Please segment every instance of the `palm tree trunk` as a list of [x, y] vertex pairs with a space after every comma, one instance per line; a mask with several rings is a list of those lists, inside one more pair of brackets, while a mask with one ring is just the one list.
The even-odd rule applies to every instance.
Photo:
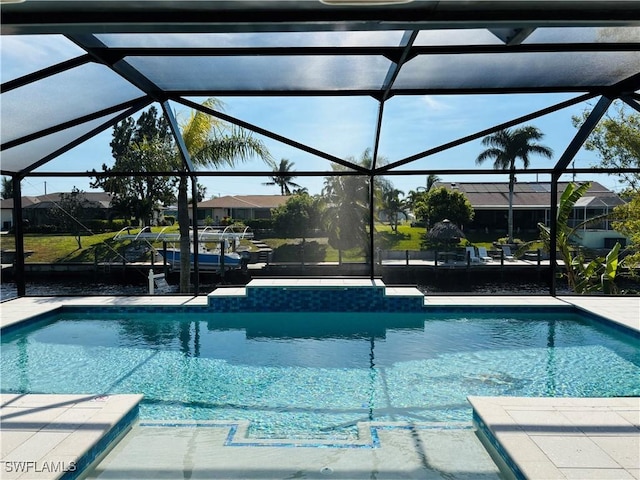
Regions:
[[178, 193], [178, 217], [180, 237], [180, 293], [189, 293], [190, 289], [190, 274], [191, 266], [190, 255], [191, 245], [190, 232], [189, 228], [190, 224], [188, 209], [187, 176], [181, 176], [180, 179]]

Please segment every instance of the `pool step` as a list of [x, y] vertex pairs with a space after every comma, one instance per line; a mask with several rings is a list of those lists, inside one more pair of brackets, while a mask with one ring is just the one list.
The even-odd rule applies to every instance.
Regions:
[[222, 312], [293, 312], [297, 311], [330, 312], [422, 312], [424, 307], [424, 296], [417, 288], [407, 287], [388, 287], [379, 279], [310, 279], [254, 279], [245, 287], [218, 288], [208, 296], [208, 305], [212, 310]]

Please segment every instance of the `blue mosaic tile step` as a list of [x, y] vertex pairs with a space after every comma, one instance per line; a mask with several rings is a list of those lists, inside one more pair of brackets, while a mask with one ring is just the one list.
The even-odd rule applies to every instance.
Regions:
[[248, 285], [241, 296], [236, 288], [231, 295], [213, 295], [209, 297], [209, 308], [216, 312], [296, 312], [300, 311], [315, 312], [417, 312], [423, 311], [425, 298], [421, 295], [385, 295], [385, 286], [340, 286], [319, 288], [312, 286], [292, 286], [252, 287]]

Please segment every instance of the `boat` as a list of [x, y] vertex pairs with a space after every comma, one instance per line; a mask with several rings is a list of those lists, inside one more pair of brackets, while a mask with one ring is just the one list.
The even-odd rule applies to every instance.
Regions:
[[[249, 252], [234, 251], [238, 248], [241, 239], [253, 239], [253, 234], [248, 227], [241, 232], [236, 232], [228, 226], [223, 230], [217, 230], [207, 226], [205, 229], [197, 233], [198, 243], [198, 266], [200, 271], [209, 272], [218, 272], [245, 268], [249, 260]], [[164, 228], [160, 233], [152, 233], [148, 226], [137, 233], [131, 234], [131, 227], [122, 229], [113, 240], [129, 240], [133, 242], [144, 242], [156, 251], [172, 269], [177, 270], [181, 269], [181, 250], [175, 246], [179, 241], [180, 237], [179, 233], [166, 233]], [[223, 246], [224, 255], [221, 255], [220, 248], [211, 249], [207, 247], [207, 243]], [[190, 261], [193, 270], [195, 257], [193, 251], [193, 240], [191, 245]], [[165, 244], [162, 249], [156, 249], [150, 244], [161, 241]], [[192, 241], [194, 234], [191, 230]]]
[[[210, 250], [205, 246], [199, 243], [198, 261], [199, 271], [214, 271], [218, 272], [224, 270], [224, 271], [242, 268], [248, 262], [248, 258], [237, 252], [228, 252], [221, 256], [219, 249]], [[158, 252], [174, 270], [180, 270], [181, 266], [181, 253], [179, 248], [167, 248]], [[190, 256], [191, 265], [193, 269], [195, 256], [191, 251]]]

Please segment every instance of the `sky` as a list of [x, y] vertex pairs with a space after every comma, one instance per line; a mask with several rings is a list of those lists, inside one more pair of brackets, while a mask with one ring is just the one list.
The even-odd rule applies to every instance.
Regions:
[[[380, 141], [379, 155], [389, 163], [576, 96], [578, 94], [522, 95], [398, 96], [386, 101]], [[373, 148], [379, 104], [371, 97], [304, 97], [280, 98], [234, 97], [221, 99], [224, 103], [224, 113], [341, 158], [359, 158], [367, 148]], [[26, 63], [32, 70], [80, 54], [78, 48], [56, 38], [34, 48], [33, 39], [2, 36], [2, 82], [27, 73], [20, 70]], [[576, 132], [570, 118], [591, 107], [593, 103], [583, 103], [537, 119], [526, 124], [538, 127], [545, 135], [540, 142], [554, 150], [553, 160], [532, 157], [530, 168], [550, 168], [557, 162]], [[85, 171], [114, 163], [109, 145], [113, 132], [109, 129], [41, 167], [38, 171]], [[260, 160], [254, 159], [238, 165], [237, 171], [265, 171], [265, 177], [199, 177], [199, 182], [205, 186], [207, 199], [213, 196], [252, 194], [280, 194], [278, 186], [267, 186], [270, 167]], [[475, 159], [484, 148], [478, 140], [406, 165], [400, 169], [477, 169]], [[256, 135], [264, 142], [276, 163], [284, 157], [294, 163], [293, 171], [331, 170], [330, 162], [273, 140]], [[90, 178], [31, 177], [24, 180], [22, 187], [24, 196], [69, 191], [74, 187], [90, 192]], [[406, 193], [426, 184], [426, 175], [408, 176], [388, 176], [395, 187]], [[507, 181], [506, 174], [467, 176], [452, 174], [441, 177], [441, 181]], [[314, 195], [322, 189], [323, 177], [298, 177], [293, 180]], [[596, 180], [611, 189], [619, 189], [616, 177], [602, 175], [577, 175], [576, 180]], [[599, 164], [596, 153], [581, 150], [575, 160], [575, 167], [587, 167]], [[190, 111], [179, 104], [172, 104], [180, 123], [187, 120]], [[549, 181], [548, 177], [523, 174], [518, 176], [519, 181]], [[493, 163], [488, 161], [479, 168], [491, 169]], [[200, 103], [204, 98], [190, 98]], [[570, 174], [562, 180], [572, 180]]]

